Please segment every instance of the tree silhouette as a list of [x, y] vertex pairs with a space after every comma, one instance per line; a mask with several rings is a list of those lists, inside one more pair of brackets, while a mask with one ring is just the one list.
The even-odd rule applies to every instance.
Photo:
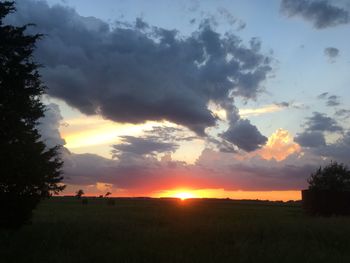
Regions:
[[41, 97], [45, 92], [46, 88], [41, 81], [38, 71], [39, 65], [33, 61], [32, 56], [36, 43], [42, 35], [31, 35], [25, 34], [28, 24], [20, 27], [3, 24], [3, 18], [10, 13], [15, 11], [13, 2], [5, 1], [0, 3], [0, 146], [0, 210], [0, 227], [18, 227], [30, 219], [33, 210], [41, 199], [57, 193], [63, 190], [61, 170], [62, 162], [59, 156], [59, 147], [47, 148], [43, 142], [37, 128], [39, 118], [44, 116], [45, 107], [41, 101]]
[[81, 189], [79, 189], [76, 193], [76, 197], [79, 198], [80, 198], [85, 194], [83, 190]]
[[107, 192], [105, 195], [105, 197], [107, 197], [112, 194], [111, 192]]
[[350, 172], [344, 164], [335, 162], [331, 162], [330, 164], [322, 168], [321, 166], [318, 170], [312, 174], [308, 180], [310, 190], [322, 190], [341, 191], [345, 191], [350, 190]]

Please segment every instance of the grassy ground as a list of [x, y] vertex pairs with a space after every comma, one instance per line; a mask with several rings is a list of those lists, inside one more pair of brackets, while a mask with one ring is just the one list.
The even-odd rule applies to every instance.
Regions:
[[343, 217], [321, 218], [314, 218], [304, 215], [298, 205], [286, 205], [267, 203], [201, 200], [187, 200], [183, 202], [170, 200], [145, 200], [117, 199], [115, 206], [107, 206], [106, 200], [92, 199], [87, 205], [82, 205], [80, 200], [69, 198], [55, 198], [43, 202], [35, 212], [33, 222], [16, 232], [0, 231], [0, 262], [62, 262], [66, 263], [89, 262], [192, 262], [319, 262], [350, 262], [350, 218]]

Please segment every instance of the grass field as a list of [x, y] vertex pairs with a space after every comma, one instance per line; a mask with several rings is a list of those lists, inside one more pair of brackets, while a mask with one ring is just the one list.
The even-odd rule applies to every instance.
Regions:
[[89, 199], [88, 205], [82, 205], [81, 200], [70, 198], [53, 198], [42, 203], [34, 213], [33, 223], [16, 232], [0, 231], [0, 262], [62, 262], [66, 263], [89, 262], [248, 262], [350, 262], [350, 217], [315, 218], [304, 215], [300, 206], [275, 203], [229, 201], [223, 200], [188, 200], [184, 201], [151, 199], [116, 199], [115, 206], [108, 206], [105, 199]]

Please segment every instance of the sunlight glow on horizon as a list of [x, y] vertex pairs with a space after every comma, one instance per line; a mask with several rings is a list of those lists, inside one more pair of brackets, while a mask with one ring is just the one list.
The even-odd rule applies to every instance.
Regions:
[[193, 198], [197, 197], [193, 194], [189, 192], [180, 192], [178, 193], [173, 196], [179, 198], [183, 201], [190, 198]]
[[152, 197], [174, 197], [182, 199], [194, 198], [228, 198], [233, 199], [266, 200], [275, 201], [279, 200], [283, 201], [294, 200], [301, 200], [301, 190], [291, 190], [269, 191], [249, 191], [235, 190], [231, 191], [220, 188], [221, 189], [184, 189], [180, 188], [182, 189], [167, 190], [154, 193], [149, 195]]
[[159, 192], [155, 194], [151, 194], [151, 197], [163, 197], [178, 198], [182, 200], [185, 200], [191, 198], [200, 198], [204, 197], [195, 192], [196, 190], [187, 189], [179, 188], [180, 189], [168, 190]]

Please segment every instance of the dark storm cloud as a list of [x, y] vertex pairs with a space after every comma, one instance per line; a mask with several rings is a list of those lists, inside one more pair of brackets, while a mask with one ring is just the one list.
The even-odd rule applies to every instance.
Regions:
[[228, 121], [229, 125], [228, 129], [224, 132], [219, 135], [222, 140], [217, 140], [213, 138], [210, 138], [211, 142], [213, 142], [221, 152], [235, 152], [238, 150], [234, 146], [245, 151], [250, 152], [260, 148], [267, 142], [267, 138], [260, 133], [256, 126], [252, 125], [249, 120], [245, 119], [241, 119], [238, 108], [235, 106], [231, 100], [226, 99], [226, 100], [222, 102], [220, 106], [226, 111], [226, 117]]
[[160, 153], [168, 153], [175, 152], [179, 147], [178, 143], [182, 141], [191, 141], [199, 137], [193, 136], [188, 136], [186, 131], [184, 129], [172, 127], [160, 126], [155, 126], [150, 130], [144, 131], [144, 135], [139, 137], [131, 136], [120, 136], [121, 142], [112, 146], [112, 156], [121, 160], [127, 160], [133, 157], [141, 158], [149, 156], [154, 156]]
[[87, 115], [99, 114], [108, 119], [118, 122], [139, 123], [149, 120], [168, 120], [186, 126], [203, 137], [205, 128], [215, 125], [217, 119], [207, 107], [209, 100], [220, 104], [232, 94], [246, 98], [255, 98], [261, 90], [261, 84], [271, 70], [271, 59], [259, 53], [260, 41], [253, 40], [250, 47], [244, 46], [239, 38], [232, 34], [221, 35], [213, 30], [208, 21], [202, 22], [196, 32], [186, 37], [180, 36], [177, 31], [153, 27], [139, 19], [132, 25], [122, 22], [117, 24], [112, 28], [102, 20], [92, 17], [82, 17], [72, 9], [60, 6], [49, 7], [45, 2], [24, 0], [16, 3], [18, 11], [9, 18], [8, 22], [19, 24], [33, 23], [37, 25], [33, 30], [46, 34], [45, 38], [39, 43], [36, 55], [39, 62], [46, 66], [41, 72], [49, 90], [49, 95], [63, 100]]
[[316, 29], [323, 29], [329, 27], [333, 27], [341, 24], [345, 24], [349, 23], [349, 12], [345, 9], [333, 5], [327, 0], [281, 0], [281, 12], [286, 15], [290, 17], [299, 16], [306, 20], [311, 22]]
[[122, 143], [114, 145], [112, 152], [114, 157], [119, 157], [124, 154], [141, 155], [154, 155], [158, 153], [170, 152], [174, 152], [178, 147], [178, 145], [174, 143], [161, 141], [155, 138], [148, 138], [129, 136], [121, 136]]
[[316, 132], [305, 132], [298, 134], [297, 135], [294, 139], [295, 143], [296, 141], [300, 146], [307, 147], [319, 147], [327, 144], [326, 143], [324, 136], [324, 135], [322, 132], [314, 131]]
[[305, 124], [306, 126], [306, 131], [310, 131], [311, 132], [315, 131], [324, 132], [342, 132], [343, 128], [338, 124], [336, 120], [329, 117], [322, 113], [316, 112], [314, 112], [312, 117], [307, 118], [307, 120]]
[[238, 146], [239, 148], [249, 152], [249, 151], [253, 151], [261, 147], [267, 142], [267, 138], [261, 134], [255, 126], [251, 124], [249, 120], [243, 119], [238, 120], [235, 124], [230, 126], [228, 130], [221, 135], [226, 140]]

